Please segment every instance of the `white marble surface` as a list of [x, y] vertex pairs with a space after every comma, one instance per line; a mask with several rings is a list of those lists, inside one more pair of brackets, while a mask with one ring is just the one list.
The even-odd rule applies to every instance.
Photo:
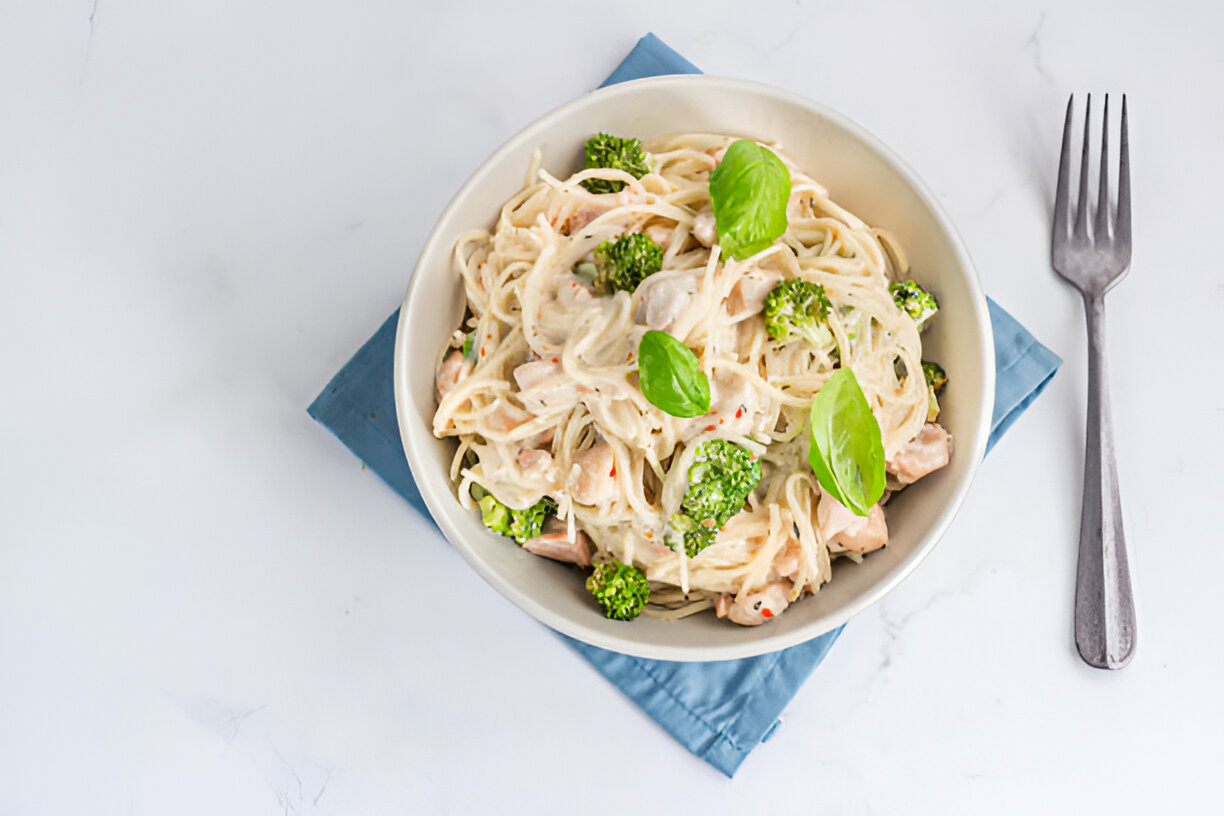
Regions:
[[[1220, 756], [1224, 549], [1211, 515], [1224, 422], [1217, 335], [1224, 298], [1217, 241], [1224, 114], [1224, 7], [1217, 3], [809, 3], [510, 3], [439, 11], [440, 4], [18, 0], [0, 5], [0, 335], [0, 814], [361, 814], [698, 810], [847, 813], [1204, 813]], [[304, 413], [313, 396], [398, 302], [419, 245], [450, 194], [483, 157], [520, 125], [599, 82], [648, 28], [709, 72], [774, 83], [833, 105], [896, 147], [936, 191], [963, 232], [989, 292], [1067, 361], [1053, 385], [986, 461], [965, 508], [939, 549], [892, 596], [858, 617], [786, 712], [783, 727], [729, 781], [687, 753], [556, 639], [485, 586], [421, 518]], [[1139, 647], [1132, 665], [1117, 674], [1088, 669], [1073, 650], [1071, 620], [1085, 388], [1084, 331], [1077, 298], [1047, 267], [1048, 223], [1062, 114], [1070, 91], [1129, 93], [1136, 221], [1133, 273], [1107, 301], [1119, 463], [1139, 609]]]

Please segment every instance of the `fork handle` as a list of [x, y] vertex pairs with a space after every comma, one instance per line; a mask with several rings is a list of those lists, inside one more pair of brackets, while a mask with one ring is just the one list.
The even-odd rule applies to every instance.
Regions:
[[1129, 663], [1135, 644], [1135, 613], [1120, 503], [1106, 371], [1104, 343], [1104, 295], [1085, 293], [1084, 298], [1088, 336], [1088, 393], [1083, 494], [1075, 605], [1075, 638], [1079, 653], [1087, 663], [1098, 668], [1118, 669]]

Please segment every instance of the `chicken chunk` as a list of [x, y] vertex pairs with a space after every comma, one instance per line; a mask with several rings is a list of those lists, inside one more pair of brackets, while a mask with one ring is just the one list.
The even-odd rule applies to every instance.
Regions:
[[544, 360], [533, 360], [516, 367], [513, 372], [513, 377], [521, 390], [526, 390], [537, 386], [560, 373], [560, 367], [558, 363]]
[[930, 473], [947, 465], [950, 459], [950, 447], [951, 437], [943, 427], [936, 423], [927, 422], [916, 437], [899, 450], [887, 464], [887, 471], [896, 476], [898, 481], [904, 484], [909, 484]]
[[712, 384], [711, 416], [717, 416], [717, 423], [726, 433], [747, 434], [753, 430], [755, 418], [760, 407], [760, 397], [751, 379], [735, 369], [719, 369], [714, 376]]
[[866, 523], [850, 526], [831, 538], [832, 543], [839, 544], [847, 550], [858, 553], [867, 553], [885, 546], [888, 540], [888, 531], [885, 516], [881, 506], [877, 504], [872, 506], [867, 518], [857, 517]]
[[715, 610], [718, 617], [725, 617], [738, 624], [746, 626], [759, 625], [780, 614], [788, 607], [792, 584], [786, 580], [772, 581], [758, 590], [747, 594], [737, 602], [733, 594], [725, 593], [715, 599]]
[[497, 431], [508, 432], [528, 421], [532, 416], [519, 407], [499, 398], [499, 403], [493, 411], [486, 416], [488, 427]]
[[559, 362], [555, 360], [535, 360], [522, 364], [514, 369], [513, 376], [520, 389], [518, 396], [524, 407], [529, 411], [540, 414], [574, 405], [579, 400], [579, 388], [577, 383], [565, 375]]
[[591, 565], [591, 543], [585, 533], [576, 529], [573, 541], [568, 537], [566, 524], [553, 517], [546, 521], [541, 535], [529, 539], [523, 544], [523, 548], [531, 553], [559, 561], [586, 567]]
[[797, 541], [793, 541], [778, 552], [773, 561], [771, 567], [774, 573], [783, 577], [793, 578], [799, 571], [801, 555], [801, 549]]
[[696, 217], [691, 232], [695, 239], [703, 246], [707, 248], [711, 247], [715, 242], [717, 237], [716, 232], [716, 220], [714, 214], [710, 211], [700, 213]]
[[655, 223], [645, 228], [644, 232], [658, 245], [666, 251], [671, 241], [674, 230], [673, 226], [668, 226], [664, 224]]
[[576, 503], [587, 505], [597, 505], [612, 498], [615, 493], [615, 465], [613, 448], [606, 442], [602, 441], [577, 455], [569, 476], [567, 486], [571, 496]]
[[613, 209], [638, 201], [638, 196], [636, 192], [630, 189], [624, 189], [617, 193], [611, 193], [594, 196], [579, 209], [569, 216], [563, 226], [562, 232], [573, 235], [598, 217]]
[[773, 289], [781, 278], [779, 274], [758, 273], [746, 273], [733, 287], [727, 301], [727, 307], [729, 314], [733, 315], [758, 313], [762, 311], [766, 297]]
[[460, 350], [456, 349], [448, 355], [440, 367], [437, 375], [436, 386], [439, 400], [443, 399], [459, 382], [471, 372], [472, 366]]
[[697, 289], [697, 278], [691, 274], [682, 276], [649, 277], [639, 286], [642, 296], [636, 318], [653, 330], [666, 331], [690, 303]]
[[525, 448], [518, 451], [517, 460], [522, 471], [523, 477], [528, 480], [536, 482], [543, 481], [550, 481], [553, 463], [552, 455], [549, 451], [536, 449]]
[[843, 505], [822, 489], [820, 501], [817, 506], [817, 523], [826, 542], [854, 552], [863, 553], [870, 552], [887, 544], [888, 536], [887, 525], [882, 507], [878, 503], [871, 508], [867, 517], [859, 516]]

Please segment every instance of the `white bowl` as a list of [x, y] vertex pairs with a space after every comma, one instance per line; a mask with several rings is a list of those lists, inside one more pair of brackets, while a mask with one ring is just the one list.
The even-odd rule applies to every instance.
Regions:
[[[598, 90], [546, 114], [516, 134], [479, 167], [446, 207], [424, 246], [403, 302], [396, 344], [394, 385], [402, 442], [414, 477], [433, 517], [455, 548], [488, 583], [539, 621], [581, 641], [630, 655], [671, 660], [722, 660], [761, 654], [803, 642], [836, 628], [892, 589], [933, 549], [959, 509], [986, 447], [994, 392], [993, 344], [985, 298], [969, 255], [949, 219], [926, 186], [889, 148], [844, 116], [792, 93], [749, 82], [697, 75], [648, 78]], [[780, 143], [795, 163], [828, 188], [832, 199], [869, 223], [894, 233], [907, 253], [914, 277], [938, 296], [942, 309], [924, 338], [924, 358], [938, 360], [949, 373], [950, 385], [941, 397], [941, 421], [954, 437], [952, 463], [901, 493], [889, 507], [890, 545], [859, 563], [837, 563], [833, 580], [768, 624], [743, 628], [706, 613], [669, 623], [644, 616], [630, 623], [606, 619], [588, 594], [578, 569], [532, 555], [483, 527], [477, 514], [461, 509], [448, 474], [455, 441], [434, 439], [430, 425], [435, 406], [433, 367], [437, 353], [461, 319], [465, 299], [450, 262], [453, 242], [463, 230], [492, 224], [503, 202], [522, 187], [532, 151], [542, 150], [545, 169], [562, 178], [581, 168], [583, 141], [600, 131], [646, 139], [681, 131], [720, 132]]]

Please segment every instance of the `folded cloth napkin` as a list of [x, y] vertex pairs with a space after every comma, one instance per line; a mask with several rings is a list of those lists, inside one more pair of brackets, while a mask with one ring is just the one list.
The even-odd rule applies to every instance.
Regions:
[[[840, 635], [841, 628], [815, 639], [771, 654], [730, 661], [683, 663], [644, 659], [607, 651], [561, 636], [564, 640], [693, 753], [731, 777], [748, 754], [775, 731], [779, 715]], [[428, 517], [428, 513], [407, 467], [397, 424], [391, 374], [398, 312], [393, 313], [325, 388], [308, 409], [310, 415], [326, 427], [398, 493]], [[992, 429], [988, 450], [1043, 389], [1062, 362], [993, 301], [988, 302], [995, 342], [997, 379]], [[699, 73], [698, 69], [650, 33], [643, 37], [604, 84], [662, 74]]]

